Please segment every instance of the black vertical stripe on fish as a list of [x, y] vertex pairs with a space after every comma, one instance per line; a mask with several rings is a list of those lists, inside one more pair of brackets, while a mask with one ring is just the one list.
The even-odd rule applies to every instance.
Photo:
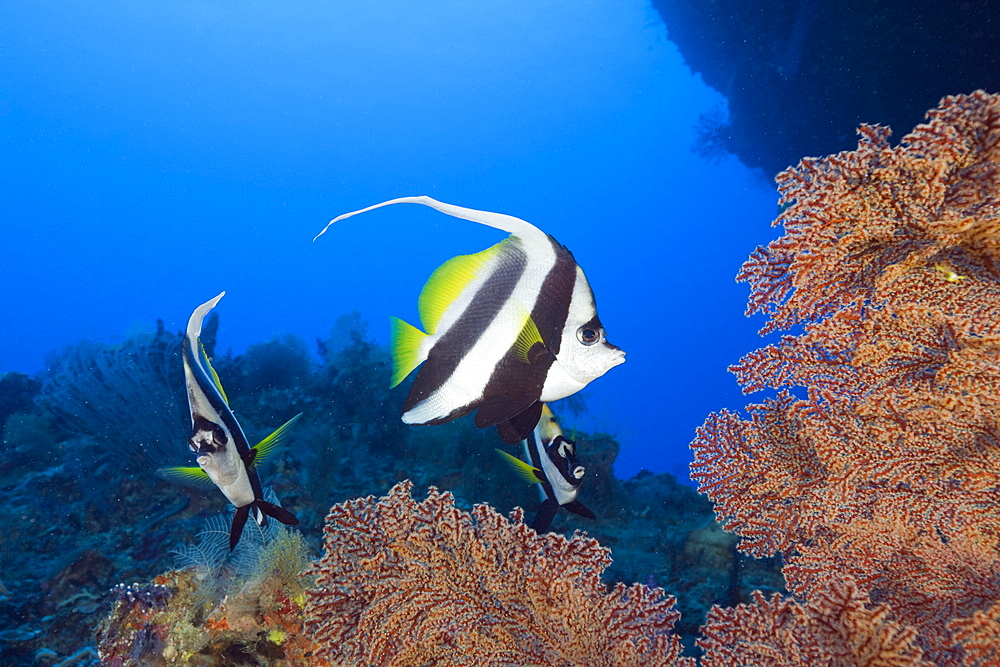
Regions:
[[[476, 413], [475, 424], [480, 428], [492, 426], [511, 419], [537, 403], [535, 418], [528, 426], [529, 417], [518, 422], [515, 429], [517, 436], [507, 428], [508, 437], [503, 438], [509, 444], [515, 444], [526, 437], [536, 425], [542, 405], [538, 402], [550, 367], [556, 359], [544, 344], [536, 342], [528, 351], [527, 358], [522, 357], [514, 345], [509, 348], [495, 366], [485, 388]], [[528, 431], [522, 431], [526, 425]]]
[[[527, 256], [518, 239], [512, 237], [503, 242], [507, 245], [502, 260], [495, 263], [492, 271], [483, 281], [462, 312], [429, 351], [427, 360], [421, 366], [404, 402], [402, 412], [406, 413], [429, 397], [452, 377], [461, 361], [475, 346], [509, 300], [527, 266]], [[428, 423], [443, 423], [471, 412], [475, 405], [466, 405], [447, 416]]]
[[[539, 400], [547, 376], [555, 357], [546, 353], [537, 364], [527, 364], [516, 357], [516, 353], [512, 349], [497, 364], [476, 412], [475, 425], [480, 428], [504, 424], [499, 433], [507, 444], [515, 444], [526, 437], [536, 425], [541, 408]], [[516, 419], [522, 412], [533, 410], [521, 419]]]
[[[556, 261], [544, 279], [531, 312], [531, 317], [539, 331], [546, 353], [541, 354], [533, 348], [528, 355], [529, 365], [515, 356], [513, 350], [509, 351], [496, 366], [483, 392], [483, 398], [476, 414], [476, 426], [481, 428], [497, 424], [500, 437], [509, 444], [515, 444], [529, 436], [537, 423], [541, 408], [540, 397], [549, 371], [559, 350], [577, 278], [577, 265], [571, 253], [550, 236], [549, 240], [556, 254]], [[530, 409], [528, 413], [518, 420], [519, 413]]]
[[556, 262], [544, 281], [531, 314], [546, 346], [553, 355], [558, 355], [560, 351], [562, 333], [566, 323], [577, 277], [577, 264], [571, 252], [552, 237], [548, 236], [556, 255]]

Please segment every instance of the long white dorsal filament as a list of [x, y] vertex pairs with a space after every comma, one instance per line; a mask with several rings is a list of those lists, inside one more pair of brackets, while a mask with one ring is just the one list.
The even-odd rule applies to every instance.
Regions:
[[314, 237], [314, 241], [325, 233], [330, 226], [339, 221], [375, 209], [390, 205], [402, 203], [413, 203], [428, 206], [453, 217], [464, 219], [495, 228], [521, 237], [526, 240], [545, 240], [547, 235], [529, 222], [510, 215], [472, 209], [441, 202], [427, 196], [414, 196], [393, 199], [358, 210], [340, 215], [330, 221], [322, 231]]
[[195, 340], [201, 335], [202, 324], [205, 317], [217, 304], [226, 293], [224, 290], [219, 295], [199, 306], [195, 310], [190, 317], [186, 330], [187, 336]]

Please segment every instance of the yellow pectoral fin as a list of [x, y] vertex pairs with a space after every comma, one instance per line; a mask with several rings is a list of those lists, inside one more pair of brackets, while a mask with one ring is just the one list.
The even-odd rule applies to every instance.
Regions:
[[514, 471], [520, 478], [529, 483], [539, 483], [542, 481], [541, 476], [541, 471], [524, 461], [500, 449], [496, 449], [497, 453], [512, 467]]
[[[515, 342], [513, 348], [517, 359], [526, 364], [531, 364], [537, 360], [539, 353], [543, 353], [546, 349], [540, 333], [535, 323], [530, 314], [525, 311], [525, 321]], [[536, 348], [536, 346], [541, 346], [541, 348]]]
[[287, 440], [290, 427], [302, 416], [302, 412], [293, 417], [265, 438], [252, 449], [256, 452], [253, 459], [253, 465], [257, 466], [270, 455], [273, 451]]
[[391, 317], [391, 343], [393, 363], [393, 372], [390, 387], [395, 387], [407, 377], [423, 360], [421, 353], [423, 342], [427, 335], [415, 327], [396, 317]]
[[156, 471], [157, 476], [170, 482], [189, 487], [198, 488], [212, 488], [214, 484], [205, 471], [200, 467], [195, 466], [193, 467], [173, 467], [161, 468]]

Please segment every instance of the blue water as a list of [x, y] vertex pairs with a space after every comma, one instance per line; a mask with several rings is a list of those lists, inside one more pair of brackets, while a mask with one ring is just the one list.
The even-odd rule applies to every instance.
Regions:
[[771, 238], [776, 196], [766, 179], [730, 158], [711, 164], [691, 153], [697, 117], [726, 103], [687, 69], [654, 11], [643, 0], [366, 2], [101, 2], [55, 2], [6, 2], [0, 17], [0, 371], [43, 371], [47, 353], [86, 338], [115, 342], [162, 319], [169, 330], [181, 330], [192, 308], [225, 289], [218, 346], [235, 353], [288, 331], [310, 342], [328, 335], [339, 314], [358, 309], [376, 340], [387, 343], [390, 314], [416, 322], [416, 297], [432, 270], [452, 255], [482, 250], [504, 235], [415, 206], [391, 207], [340, 223], [314, 244], [312, 238], [331, 217], [393, 197], [424, 194], [463, 206], [508, 213], [531, 221], [569, 247], [590, 278], [610, 340], [628, 352], [628, 361], [588, 386], [586, 423], [564, 425], [615, 432], [623, 445], [615, 473], [625, 478], [644, 468], [686, 476], [694, 430], [712, 410], [744, 404], [726, 366], [757, 346], [756, 323], [742, 316], [747, 290], [732, 279], [748, 253]]

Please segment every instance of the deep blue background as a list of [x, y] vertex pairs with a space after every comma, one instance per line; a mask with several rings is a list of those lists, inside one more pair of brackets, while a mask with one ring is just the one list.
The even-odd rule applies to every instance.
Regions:
[[417, 206], [391, 207], [339, 224], [314, 244], [311, 239], [332, 216], [396, 196], [426, 194], [454, 204], [512, 214], [531, 221], [569, 247], [589, 276], [611, 341], [628, 351], [628, 361], [588, 387], [589, 422], [573, 425], [616, 432], [624, 447], [615, 471], [626, 477], [642, 467], [685, 476], [694, 429], [711, 410], [745, 403], [726, 366], [757, 345], [756, 323], [742, 317], [747, 288], [732, 279], [751, 249], [771, 239], [776, 195], [767, 180], [731, 159], [710, 165], [690, 152], [697, 117], [726, 103], [686, 69], [656, 13], [642, 0], [351, 1], [30, 2], [11, 0], [0, 15], [0, 371], [42, 371], [46, 353], [86, 337], [113, 342], [163, 319], [169, 329], [180, 331], [193, 308], [225, 288], [218, 345], [236, 353], [286, 331], [310, 341], [327, 336], [339, 314], [359, 309], [379, 342], [387, 342], [389, 314], [416, 322], [416, 295], [433, 269], [452, 255], [480, 251], [503, 235]]

